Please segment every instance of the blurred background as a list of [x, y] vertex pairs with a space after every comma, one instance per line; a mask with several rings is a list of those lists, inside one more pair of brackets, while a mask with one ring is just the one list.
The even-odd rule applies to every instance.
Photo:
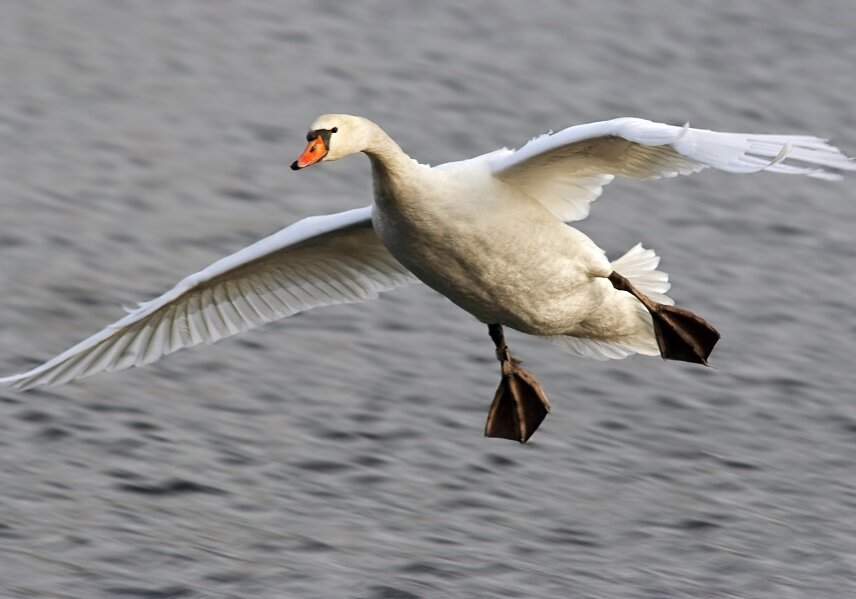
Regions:
[[[677, 302], [710, 320], [724, 334], [708, 369], [642, 357], [601, 364], [568, 356], [549, 343], [511, 332], [510, 344], [542, 382], [555, 408], [527, 447], [481, 436], [499, 373], [485, 327], [427, 288], [415, 285], [368, 304], [319, 309], [215, 345], [176, 354], [155, 365], [26, 394], [0, 390], [0, 597], [179, 598], [234, 597], [408, 599], [439, 597], [689, 597], [840, 598], [856, 595], [856, 318], [855, 178], [836, 183], [764, 174], [737, 176], [707, 171], [696, 176], [649, 183], [615, 181], [580, 227], [615, 257], [640, 240], [660, 253]], [[51, 357], [121, 316], [121, 304], [156, 296], [190, 273], [302, 217], [369, 204], [369, 162], [359, 157], [299, 173], [288, 170], [314, 117], [324, 112], [350, 112], [377, 120], [415, 159], [435, 164], [522, 143], [547, 130], [625, 115], [729, 131], [817, 134], [856, 154], [856, 6], [851, 0], [720, 2], [305, 1], [6, 0], [0, 8], [0, 373], [15, 373]]]

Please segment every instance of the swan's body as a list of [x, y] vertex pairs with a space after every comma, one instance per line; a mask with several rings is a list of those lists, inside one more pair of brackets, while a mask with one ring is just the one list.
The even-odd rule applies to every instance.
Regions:
[[[566, 335], [601, 303], [597, 288], [584, 286], [594, 272], [606, 277], [611, 270], [605, 257], [586, 236], [557, 219], [542, 205], [492, 177], [485, 163], [480, 168], [438, 170], [425, 168], [414, 169], [414, 180], [420, 180], [423, 191], [402, 194], [386, 181], [377, 181], [373, 225], [381, 240], [393, 256], [421, 280], [485, 323], [499, 322], [533, 335]], [[583, 285], [584, 293], [567, 293]], [[407, 197], [407, 206], [394, 198]]]
[[[59, 383], [98, 372], [148, 363], [181, 348], [215, 340], [303, 310], [327, 304], [361, 301], [418, 278], [485, 323], [499, 328], [503, 324], [532, 335], [561, 336], [573, 352], [602, 360], [636, 353], [655, 355], [664, 349], [652, 323], [653, 306], [669, 305], [667, 276], [655, 270], [659, 259], [639, 245], [612, 264], [590, 238], [565, 223], [586, 217], [590, 204], [615, 175], [644, 179], [693, 173], [708, 166], [731, 172], [767, 171], [830, 179], [840, 177], [817, 166], [853, 171], [856, 165], [823, 140], [806, 136], [730, 134], [670, 126], [629, 117], [579, 126], [538, 138], [516, 151], [501, 150], [463, 161], [432, 168], [410, 159], [376, 123], [349, 115], [327, 115], [314, 122], [306, 150], [293, 169], [363, 151], [372, 160], [374, 206], [302, 221], [189, 277], [161, 297], [141, 305], [123, 319], [32, 371], [1, 379], [0, 383], [20, 388]], [[507, 365], [512, 362], [500, 340], [501, 329], [490, 330]]]

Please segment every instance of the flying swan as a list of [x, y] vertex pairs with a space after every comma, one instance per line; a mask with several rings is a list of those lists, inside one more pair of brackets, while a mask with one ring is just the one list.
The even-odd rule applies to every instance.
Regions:
[[589, 237], [565, 223], [586, 218], [590, 204], [615, 176], [650, 179], [695, 173], [707, 167], [733, 173], [773, 172], [833, 180], [842, 178], [836, 171], [856, 170], [856, 164], [824, 140], [812, 136], [735, 134], [668, 125], [629, 117], [575, 126], [536, 138], [517, 150], [502, 149], [467, 160], [431, 167], [412, 160], [378, 125], [362, 117], [332, 114], [319, 117], [311, 126], [305, 150], [291, 166], [294, 170], [364, 152], [371, 161], [375, 202], [370, 206], [336, 214], [306, 218], [185, 278], [163, 296], [141, 304], [120, 320], [40, 366], [0, 380], [0, 385], [21, 389], [58, 384], [97, 373], [147, 364], [182, 348], [214, 341], [317, 306], [365, 301], [397, 287], [420, 280], [487, 325], [501, 365], [502, 378], [487, 417], [485, 435], [526, 442], [551, 409], [539, 382], [513, 359], [503, 337], [503, 325], [532, 335], [558, 337], [571, 352], [593, 359], [619, 359], [635, 353], [705, 364], [720, 334], [701, 317], [672, 304], [667, 274], [656, 270], [660, 258], [638, 244], [612, 263]]

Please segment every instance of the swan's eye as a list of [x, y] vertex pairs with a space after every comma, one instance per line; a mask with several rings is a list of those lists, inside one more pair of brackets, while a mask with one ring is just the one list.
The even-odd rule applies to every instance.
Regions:
[[335, 126], [331, 129], [331, 133], [336, 133], [338, 131], [338, 127], [335, 127]]

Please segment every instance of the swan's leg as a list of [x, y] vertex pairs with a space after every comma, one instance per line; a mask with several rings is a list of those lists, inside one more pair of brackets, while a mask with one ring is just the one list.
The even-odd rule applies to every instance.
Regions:
[[720, 337], [719, 333], [703, 319], [688, 310], [655, 302], [643, 294], [626, 278], [613, 271], [608, 278], [616, 289], [629, 292], [641, 302], [652, 315], [657, 343], [663, 358], [697, 363], [707, 365], [707, 359]]
[[503, 438], [526, 443], [541, 423], [550, 409], [550, 404], [540, 385], [533, 376], [521, 367], [519, 362], [511, 357], [510, 351], [505, 342], [502, 326], [498, 324], [489, 324], [489, 333], [496, 346], [496, 355], [501, 364], [502, 378], [489, 411], [485, 428], [485, 436]]

